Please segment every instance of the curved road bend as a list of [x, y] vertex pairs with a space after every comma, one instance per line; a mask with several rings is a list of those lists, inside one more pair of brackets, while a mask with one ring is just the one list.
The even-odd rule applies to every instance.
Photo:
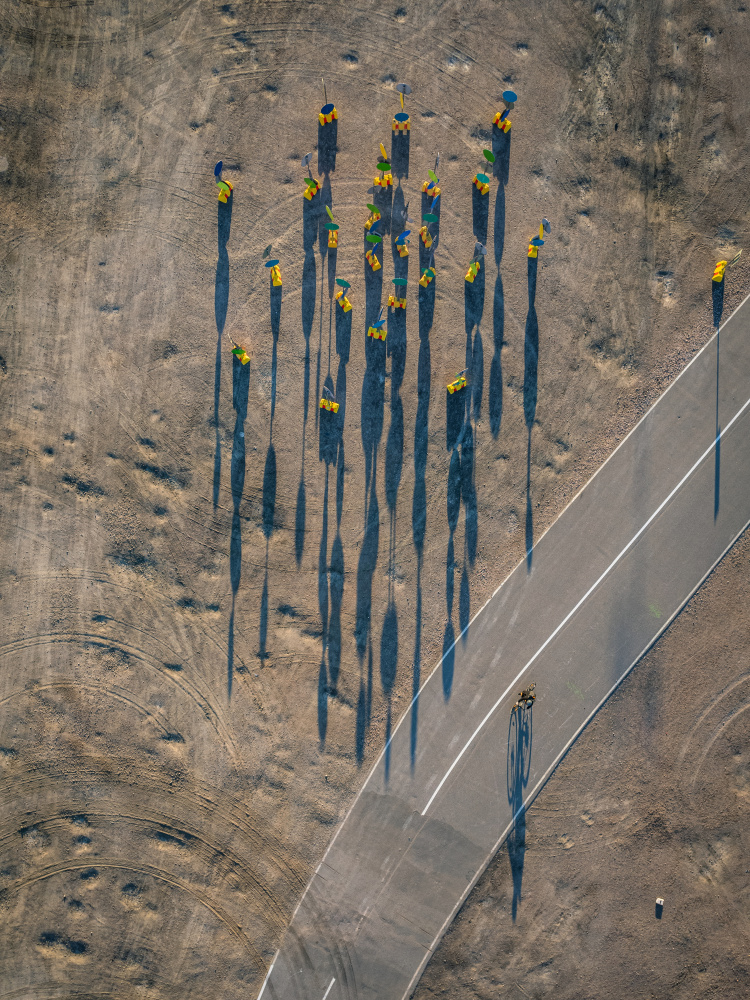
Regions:
[[[563, 754], [610, 693], [665, 628], [750, 521], [750, 303], [742, 305], [715, 337], [707, 344], [540, 539], [534, 549], [531, 573], [521, 563], [472, 621], [456, 645], [452, 696], [445, 702], [439, 665], [419, 694], [416, 756], [411, 760], [411, 710], [407, 712], [334, 837], [297, 910], [262, 989], [262, 1000], [400, 1000], [409, 994], [453, 916], [512, 827], [514, 812], [530, 803]], [[508, 724], [517, 689], [535, 680], [538, 699], [529, 714], [534, 724], [520, 748]]]

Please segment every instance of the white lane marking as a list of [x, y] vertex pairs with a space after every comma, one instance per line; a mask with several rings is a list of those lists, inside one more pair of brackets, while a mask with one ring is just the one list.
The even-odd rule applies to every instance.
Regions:
[[557, 635], [599, 585], [632, 547], [659, 514], [715, 447], [717, 442], [741, 416], [750, 404], [750, 397], [735, 415], [652, 514], [619, 553], [534, 654], [488, 712], [462, 749], [434, 791], [421, 813], [423, 817], [448, 778], [487, 722], [527, 670]]
[[261, 1000], [264, 991], [269, 978], [272, 972], [276, 959], [278, 956], [278, 950], [274, 959], [269, 968], [265, 978], [263, 982], [261, 990], [258, 996], [258, 1000]]
[[[432, 680], [447, 654], [443, 654], [433, 669], [427, 676], [414, 697], [394, 728], [390, 738], [381, 751], [335, 832], [326, 850], [323, 858], [316, 868], [294, 910], [289, 925], [293, 924], [297, 914], [305, 900], [312, 884], [326, 858], [333, 848], [338, 837], [371, 779], [378, 769], [394, 737], [407, 718], [427, 685]], [[721, 326], [694, 356], [628, 433], [604, 462], [581, 488], [542, 534], [536, 544], [541, 541], [568, 509], [582, 494], [641, 424], [647, 419], [685, 373], [716, 339], [718, 335], [732, 320], [750, 299], [749, 294], [738, 306]], [[525, 553], [523, 557], [471, 619], [469, 623], [453, 643], [452, 649], [472, 624], [479, 617], [518, 568], [527, 561]]]
[[326, 1000], [335, 982], [335, 976], [331, 981], [323, 997], [323, 1000]]
[[589, 723], [636, 665], [648, 652], [701, 587], [742, 535], [750, 526], [750, 520], [739, 531], [690, 593], [628, 667], [578, 728], [536, 784], [488, 854], [483, 864], [477, 871], [426, 951], [424, 959], [414, 974], [401, 1000], [408, 1000], [428, 961], [446, 930], [451, 923], [513, 827], [519, 813], [524, 809], [528, 809], [533, 800], [568, 751]]

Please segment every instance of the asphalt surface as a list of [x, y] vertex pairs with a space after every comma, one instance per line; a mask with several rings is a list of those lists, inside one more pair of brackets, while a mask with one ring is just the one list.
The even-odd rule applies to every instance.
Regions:
[[[365, 783], [306, 891], [262, 989], [264, 1000], [400, 999], [410, 993], [450, 921], [503, 841], [518, 834], [523, 812], [587, 722], [697, 589], [750, 520], [750, 302], [738, 310], [653, 407], [534, 547], [530, 562], [519, 565], [475, 617], [451, 654], [430, 676]], [[538, 699], [531, 710], [511, 714], [518, 690], [533, 681]], [[444, 678], [452, 671], [451, 697], [444, 697]]]

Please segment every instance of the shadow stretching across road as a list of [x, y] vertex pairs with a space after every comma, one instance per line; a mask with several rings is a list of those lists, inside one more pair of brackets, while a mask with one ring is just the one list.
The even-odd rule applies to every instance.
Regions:
[[471, 614], [470, 571], [476, 560], [478, 540], [478, 510], [475, 475], [475, 426], [481, 417], [482, 395], [484, 376], [484, 354], [480, 325], [484, 307], [486, 256], [480, 255], [481, 267], [473, 282], [465, 281], [465, 367], [467, 374], [467, 386], [452, 393], [446, 390], [446, 449], [451, 452], [447, 488], [447, 513], [449, 537], [446, 559], [446, 609], [447, 617], [443, 641], [442, 673], [443, 691], [446, 701], [451, 695], [454, 675], [456, 635], [452, 617], [453, 613], [456, 563], [454, 537], [462, 503], [464, 507], [464, 546], [459, 591], [459, 634], [465, 644]]
[[724, 303], [724, 292], [725, 288], [724, 279], [719, 282], [712, 281], [712, 299], [713, 321], [713, 326], [717, 331], [720, 325], [723, 313]]
[[717, 326], [716, 339], [716, 395], [715, 418], [715, 465], [714, 488], [714, 521], [718, 517], [720, 502], [720, 478], [721, 456], [721, 426], [719, 420], [719, 383], [720, 376], [719, 372], [720, 350], [720, 334]]
[[512, 816], [512, 827], [506, 841], [513, 883], [512, 919], [515, 923], [518, 907], [522, 897], [522, 883], [525, 854], [525, 837], [526, 831], [524, 797], [529, 778], [531, 758], [533, 707], [514, 711], [510, 715], [507, 750], [507, 797]]
[[[328, 629], [328, 584], [327, 561], [328, 508], [329, 490], [329, 465], [326, 461], [321, 540], [319, 548], [318, 577], [318, 596], [321, 627], [322, 645], [318, 684], [318, 720], [319, 740], [322, 748], [325, 744], [327, 729], [328, 705], [329, 688], [326, 661], [326, 656]], [[326, 417], [333, 415], [326, 412]], [[323, 421], [321, 421], [321, 431], [323, 428]]]
[[[468, 557], [469, 565], [473, 567], [476, 559], [478, 536], [478, 521], [474, 455], [475, 447], [474, 436], [475, 432], [471, 423], [467, 421], [461, 441], [461, 497], [464, 507], [465, 523], [464, 527], [466, 556]], [[469, 625], [467, 616], [465, 625]]]
[[716, 408], [715, 431], [715, 460], [714, 505], [714, 521], [718, 517], [720, 502], [720, 475], [721, 453], [721, 427], [719, 421], [719, 372], [720, 350], [720, 336], [719, 329], [723, 313], [724, 297], [724, 279], [720, 282], [712, 282], [713, 325], [716, 331]]
[[459, 518], [461, 498], [461, 457], [458, 447], [453, 447], [450, 460], [447, 489], [447, 515], [449, 530], [449, 538], [446, 559], [446, 607], [447, 618], [443, 642], [442, 679], [444, 698], [448, 699], [452, 693], [455, 653], [455, 633], [452, 620], [454, 597], [454, 573], [455, 569], [454, 534]]
[[466, 334], [465, 365], [467, 373], [467, 387], [446, 393], [446, 447], [451, 453], [447, 489], [447, 510], [449, 538], [446, 560], [446, 604], [447, 618], [443, 642], [442, 676], [444, 698], [450, 698], [453, 682], [456, 637], [452, 616], [453, 612], [456, 562], [453, 537], [463, 501], [465, 518], [464, 546], [459, 593], [459, 633], [465, 643], [470, 619], [470, 570], [476, 559], [478, 536], [478, 510], [475, 480], [475, 424], [481, 416], [482, 388], [484, 375], [483, 348], [479, 324], [483, 309], [484, 296], [485, 258], [481, 257], [482, 266], [473, 283], [465, 281], [465, 330]]

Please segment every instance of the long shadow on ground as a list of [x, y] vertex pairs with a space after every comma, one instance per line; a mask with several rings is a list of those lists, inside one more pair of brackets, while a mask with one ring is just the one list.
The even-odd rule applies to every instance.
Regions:
[[481, 410], [484, 376], [484, 351], [480, 325], [482, 319], [484, 306], [486, 270], [485, 263], [486, 258], [482, 257], [480, 270], [472, 282], [464, 281], [465, 301], [466, 362], [469, 386], [467, 405], [469, 411], [468, 418], [478, 420], [481, 414]]
[[524, 797], [529, 778], [531, 757], [532, 737], [533, 707], [512, 712], [510, 717], [507, 748], [507, 797], [511, 810], [513, 825], [506, 841], [511, 869], [513, 883], [512, 920], [515, 922], [522, 894], [522, 883], [525, 855], [525, 816]]
[[318, 141], [317, 145], [318, 157], [318, 172], [323, 175], [335, 171], [336, 161], [338, 133], [338, 120], [334, 119], [333, 121], [324, 125], [318, 124]]
[[410, 146], [410, 132], [399, 132], [392, 133], [392, 145], [391, 160], [393, 173], [399, 180], [402, 178], [408, 178], [409, 172]]
[[533, 544], [533, 517], [530, 491], [531, 459], [531, 435], [536, 413], [538, 377], [539, 330], [535, 302], [538, 259], [529, 257], [528, 262], [528, 311], [525, 325], [523, 403], [525, 421], [528, 433], [527, 450], [526, 514], [525, 537], [527, 570], [531, 571]]
[[381, 683], [387, 706], [385, 772], [387, 782], [390, 768], [392, 693], [396, 678], [398, 659], [398, 613], [395, 601], [396, 545], [396, 509], [403, 464], [404, 427], [403, 408], [400, 391], [404, 376], [406, 355], [406, 312], [401, 309], [394, 309], [389, 316], [387, 346], [391, 361], [391, 382], [390, 425], [386, 444], [385, 467], [385, 491], [389, 514], [388, 591], [388, 605], [383, 624], [380, 667]]
[[344, 585], [344, 556], [340, 533], [340, 528], [343, 511], [345, 460], [343, 431], [346, 413], [346, 366], [349, 356], [351, 333], [351, 312], [346, 313], [337, 305], [334, 309], [336, 316], [336, 351], [339, 357], [334, 397], [339, 404], [336, 439], [337, 445], [335, 457], [336, 473], [336, 534], [332, 545], [329, 570], [330, 592], [330, 616], [327, 642], [328, 650], [328, 681], [330, 693], [337, 694], [341, 659], [341, 615]]
[[232, 355], [233, 395], [233, 404], [236, 414], [231, 461], [231, 489], [233, 505], [233, 511], [230, 542], [230, 580], [232, 592], [232, 601], [228, 637], [227, 685], [228, 697], [231, 699], [234, 668], [234, 626], [235, 602], [241, 578], [242, 544], [240, 514], [240, 505], [244, 488], [246, 461], [246, 453], [244, 424], [247, 414], [249, 387], [249, 364], [243, 366], [236, 356]]
[[[324, 744], [326, 738], [328, 697], [336, 696], [341, 654], [341, 635], [340, 618], [343, 595], [344, 570], [343, 549], [339, 531], [341, 510], [343, 503], [343, 441], [342, 432], [345, 413], [345, 365], [340, 363], [336, 388], [329, 370], [324, 381], [324, 390], [339, 403], [338, 413], [320, 408], [319, 441], [319, 460], [325, 463], [325, 476], [323, 514], [318, 567], [318, 591], [322, 638], [322, 648], [318, 690], [318, 714], [320, 743]], [[337, 474], [337, 528], [329, 565], [328, 556], [328, 513], [330, 468], [339, 466], [339, 458], [341, 467], [340, 478]]]
[[[264, 471], [262, 506], [262, 528], [266, 540], [264, 582], [261, 601], [259, 624], [259, 648], [258, 655], [262, 666], [268, 656], [267, 644], [269, 599], [268, 590], [268, 571], [269, 541], [274, 529], [277, 482], [277, 470], [275, 449], [273, 443], [273, 425], [277, 376], [277, 349], [278, 337], [274, 333], [272, 351], [272, 389], [269, 440]], [[272, 289], [272, 297], [274, 292], [281, 289]]]
[[[371, 635], [372, 581], [378, 559], [380, 514], [376, 492], [377, 454], [384, 424], [386, 343], [366, 336], [367, 330], [377, 318], [382, 298], [382, 270], [374, 273], [364, 260], [366, 297], [364, 322], [366, 367], [363, 379], [360, 412], [362, 442], [365, 458], [364, 533], [358, 563], [355, 620], [355, 642], [360, 668], [360, 686], [357, 710], [355, 740], [358, 763], [363, 759], [365, 738], [371, 715], [373, 659]], [[378, 244], [377, 257], [382, 260], [382, 244]], [[365, 655], [367, 655], [367, 679], [364, 674]]]
[[503, 398], [503, 378], [501, 353], [504, 341], [504, 292], [500, 270], [504, 249], [506, 211], [505, 188], [509, 174], [510, 138], [511, 133], [505, 134], [493, 124], [493, 150], [495, 154], [494, 175], [498, 182], [494, 214], [493, 249], [497, 271], [493, 299], [493, 356], [490, 369], [489, 388], [489, 411], [490, 429], [494, 439], [498, 436], [502, 420]]
[[461, 457], [458, 447], [453, 447], [451, 455], [447, 488], [447, 515], [449, 530], [449, 539], [446, 560], [446, 606], [447, 619], [443, 644], [442, 674], [443, 692], [446, 700], [451, 696], [453, 683], [455, 650], [455, 632], [452, 619], [454, 596], [454, 573], [455, 569], [454, 534], [459, 518], [461, 498]]
[[495, 282], [493, 298], [493, 343], [494, 351], [490, 369], [489, 388], [489, 415], [490, 429], [493, 437], [497, 438], [501, 427], [503, 407], [503, 386], [502, 349], [504, 342], [504, 292], [502, 279], [499, 270]]
[[218, 202], [218, 256], [215, 281], [215, 318], [217, 334], [215, 369], [214, 404], [215, 451], [213, 485], [213, 506], [215, 511], [218, 505], [221, 471], [221, 458], [219, 412], [221, 375], [221, 357], [222, 337], [227, 315], [229, 291], [229, 266], [227, 244], [230, 234], [233, 199], [231, 193], [226, 203]]
[[298, 488], [295, 521], [295, 554], [297, 566], [300, 566], [304, 550], [306, 523], [305, 449], [306, 445], [306, 427], [308, 418], [310, 391], [310, 339], [315, 309], [317, 285], [315, 256], [313, 250], [315, 230], [312, 216], [305, 215], [303, 227], [306, 250], [303, 264], [301, 298], [301, 314], [303, 334], [305, 341], [305, 351], [303, 385], [302, 452], [300, 479]]
[[418, 560], [417, 567], [415, 637], [413, 665], [410, 751], [411, 768], [415, 767], [418, 726], [418, 694], [421, 682], [421, 646], [422, 600], [421, 574], [426, 525], [426, 469], [429, 432], [428, 428], [431, 374], [431, 359], [429, 335], [432, 327], [435, 297], [435, 282], [425, 288], [419, 285], [419, 334], [420, 340], [417, 381], [417, 411], [414, 436], [414, 464], [415, 476], [412, 511], [412, 534]]
[[489, 208], [489, 194], [485, 195], [480, 192], [476, 185], [472, 185], [472, 200], [473, 232], [476, 240], [486, 246], [487, 241]]

